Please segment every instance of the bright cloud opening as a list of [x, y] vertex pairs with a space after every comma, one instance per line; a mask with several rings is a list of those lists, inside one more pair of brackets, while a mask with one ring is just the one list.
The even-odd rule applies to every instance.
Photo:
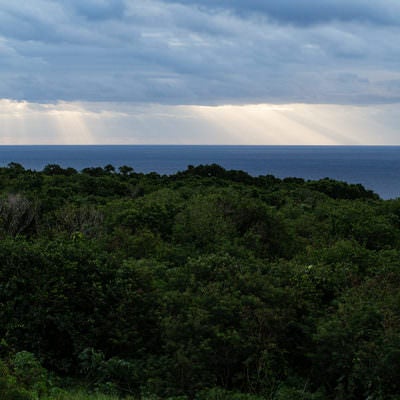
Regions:
[[358, 106], [299, 104], [273, 105], [269, 104], [248, 105], [200, 106], [141, 105], [125, 103], [69, 103], [43, 104], [5, 100], [0, 100], [0, 144], [194, 144], [280, 145], [315, 145], [398, 144], [398, 104]]

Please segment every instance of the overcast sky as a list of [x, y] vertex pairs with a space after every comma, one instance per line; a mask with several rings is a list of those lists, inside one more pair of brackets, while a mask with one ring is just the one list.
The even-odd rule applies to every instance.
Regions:
[[315, 144], [400, 144], [397, 132], [400, 97], [400, 1], [396, 0], [158, 0], [42, 0], [18, 1], [0, 0], [0, 100], [0, 143], [186, 143]]

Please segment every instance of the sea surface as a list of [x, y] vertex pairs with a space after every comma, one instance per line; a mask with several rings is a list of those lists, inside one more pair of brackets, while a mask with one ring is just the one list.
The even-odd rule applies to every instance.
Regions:
[[222, 146], [130, 145], [48, 146], [36, 145], [38, 146], [0, 146], [0, 165], [5, 166], [11, 162], [21, 163], [26, 169], [42, 170], [46, 164], [58, 164], [63, 167], [72, 167], [78, 170], [88, 167], [103, 166], [111, 164], [117, 167], [124, 165], [132, 166], [136, 172], [156, 172], [160, 174], [170, 174], [186, 169], [188, 165], [217, 163], [228, 169], [243, 170], [254, 176], [271, 174], [277, 177], [299, 177], [312, 180], [327, 177], [352, 183], [360, 183], [379, 194], [384, 199], [400, 197], [400, 146]]

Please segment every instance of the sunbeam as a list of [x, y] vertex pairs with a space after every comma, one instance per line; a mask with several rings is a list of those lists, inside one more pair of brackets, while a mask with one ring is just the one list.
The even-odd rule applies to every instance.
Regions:
[[96, 118], [95, 113], [88, 113], [77, 104], [69, 104], [65, 103], [53, 104], [39, 104], [6, 100], [0, 100], [0, 144], [94, 144], [96, 140], [86, 123], [87, 117]]
[[88, 126], [86, 120], [88, 117], [83, 110], [77, 109], [73, 110], [65, 109], [51, 109], [47, 115], [49, 119], [51, 119], [55, 126], [55, 136], [57, 136], [57, 143], [62, 144], [95, 144], [96, 142], [95, 138]]
[[62, 102], [54, 104], [45, 104], [0, 100], [0, 144], [226, 144], [249, 145], [334, 145], [369, 144], [398, 144], [397, 137], [398, 105], [357, 106], [312, 104], [297, 104], [275, 105], [270, 104], [207, 106], [185, 105], [178, 106], [150, 104], [144, 105], [129, 103], [93, 103]]

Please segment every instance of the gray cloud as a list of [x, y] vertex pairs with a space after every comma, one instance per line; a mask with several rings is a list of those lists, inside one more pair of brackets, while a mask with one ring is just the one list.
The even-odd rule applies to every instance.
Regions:
[[101, 20], [118, 19], [122, 18], [126, 9], [125, 2], [122, 0], [87, 0], [83, 1], [77, 0], [73, 0], [68, 2], [68, 3], [73, 5], [73, 9], [79, 14], [90, 20]]
[[46, 102], [61, 100], [106, 101], [175, 104], [281, 103], [290, 102], [325, 103], [379, 103], [400, 101], [400, 49], [398, 45], [400, 7], [395, 0], [372, 2], [357, 0], [297, 0], [257, 0], [185, 1], [139, 0], [40, 0], [19, 3], [0, 0], [0, 98]]
[[369, 22], [377, 24], [393, 24], [398, 25], [400, 22], [400, 3], [396, 0], [383, 0], [377, 1], [355, 0], [278, 0], [221, 0], [217, 1], [213, 0], [177, 0], [184, 4], [195, 4], [199, 6], [206, 7], [216, 10], [227, 9], [238, 14], [247, 16], [261, 13], [277, 20], [289, 23], [302, 25], [317, 24], [333, 21], [354, 21]]

